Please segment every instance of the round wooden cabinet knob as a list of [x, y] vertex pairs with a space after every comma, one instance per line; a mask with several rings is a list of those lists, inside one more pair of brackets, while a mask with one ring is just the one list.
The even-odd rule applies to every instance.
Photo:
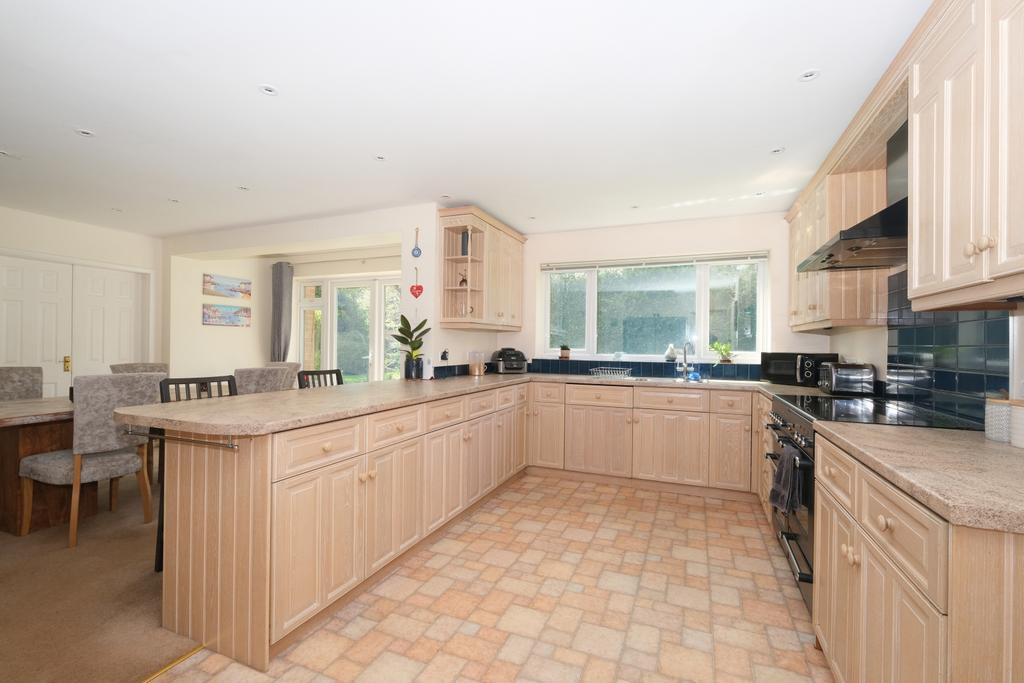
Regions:
[[890, 531], [893, 527], [893, 520], [889, 518], [882, 514], [878, 514], [877, 521], [880, 530], [885, 531]]
[[965, 258], [970, 258], [979, 252], [978, 246], [972, 241], [967, 243], [964, 247], [963, 254]]
[[372, 470], [367, 473], [370, 479], [375, 479], [377, 475], [377, 470]]
[[727, 406], [732, 407], [735, 405], [735, 401], [731, 399], [730, 399], [726, 401]]
[[846, 558], [849, 565], [852, 566], [856, 566], [859, 562], [859, 558], [853, 551], [852, 546], [848, 550]]
[[996, 245], [996, 239], [989, 235], [982, 235], [979, 239], [977, 245], [979, 251], [985, 251], [992, 248]]
[[749, 432], [751, 431], [751, 427], [749, 426], [744, 426], [742, 431]]
[[358, 478], [361, 483], [365, 483], [367, 481], [368, 475], [365, 473], [359, 473]]
[[325, 442], [321, 447], [322, 452], [326, 453], [330, 452], [330, 451], [332, 447], [332, 443], [330, 442]]
[[450, 410], [446, 410], [444, 414], [446, 418], [450, 418], [453, 417], [453, 412]]
[[539, 415], [539, 410], [535, 409], [533, 412], [534, 417]]
[[667, 398], [667, 403], [671, 404], [672, 403], [674, 402], [674, 398], [670, 397]]
[[845, 544], [841, 544], [840, 548], [840, 552], [844, 557], [848, 556], [849, 547]]
[[595, 393], [595, 399], [599, 399], [601, 398], [601, 394], [599, 393]]
[[406, 427], [402, 424], [396, 424], [395, 426], [395, 430], [400, 433], [404, 432], [405, 428]]

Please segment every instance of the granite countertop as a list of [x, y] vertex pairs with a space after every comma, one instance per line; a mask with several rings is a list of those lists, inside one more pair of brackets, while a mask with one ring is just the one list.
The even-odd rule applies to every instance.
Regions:
[[73, 403], [66, 398], [41, 398], [9, 401], [0, 401], [0, 427], [8, 427], [59, 421], [73, 419]]
[[944, 429], [817, 421], [813, 424], [815, 431], [834, 443], [864, 465], [954, 525], [1024, 534], [1024, 449], [987, 440], [981, 432]]
[[[273, 433], [490, 389], [533, 381], [634, 386], [665, 386], [712, 390], [760, 391], [770, 396], [774, 393], [791, 393], [802, 388], [754, 381], [712, 380], [705, 383], [681, 383], [669, 378], [631, 379], [604, 379], [586, 375], [529, 374], [487, 375], [480, 377], [459, 376], [441, 380], [412, 382], [408, 381], [378, 382], [312, 389], [284, 391], [204, 400], [119, 408], [114, 413], [118, 423], [215, 435], [252, 436]], [[801, 393], [818, 390], [803, 389]]]

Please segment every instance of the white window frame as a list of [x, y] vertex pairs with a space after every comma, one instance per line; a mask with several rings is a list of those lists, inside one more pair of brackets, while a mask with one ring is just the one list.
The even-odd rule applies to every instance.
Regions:
[[[683, 265], [696, 265], [696, 330], [691, 340], [696, 351], [689, 359], [696, 363], [713, 363], [719, 359], [708, 347], [710, 322], [710, 267], [718, 265], [734, 265], [753, 263], [758, 265], [757, 290], [757, 325], [755, 333], [756, 345], [754, 351], [734, 352], [733, 362], [755, 364], [759, 362], [761, 353], [765, 348], [767, 324], [770, 315], [767, 289], [768, 255], [759, 253], [713, 257], [693, 258], [682, 257], [666, 259], [634, 260], [627, 262], [603, 262], [584, 264], [542, 264], [542, 297], [540, 316], [543, 337], [540, 348], [545, 349], [539, 357], [558, 358], [559, 348], [550, 347], [550, 274], [561, 272], [586, 272], [585, 348], [572, 348], [572, 358], [584, 360], [619, 360], [633, 362], [665, 361], [663, 354], [619, 354], [597, 353], [597, 275], [600, 268], [621, 267], [649, 267]], [[677, 349], [681, 358], [683, 349]]]
[[[298, 343], [292, 345], [295, 352], [288, 354], [301, 361], [301, 351], [303, 344], [302, 312], [306, 310], [322, 310], [321, 336], [321, 358], [331, 360], [329, 370], [333, 365], [333, 360], [337, 358], [337, 340], [335, 332], [337, 328], [336, 290], [340, 288], [363, 286], [369, 287], [371, 298], [369, 381], [382, 381], [384, 369], [383, 361], [387, 334], [383, 328], [384, 304], [384, 291], [387, 286], [401, 286], [401, 274], [391, 275], [360, 275], [333, 277], [314, 276], [294, 279], [295, 323], [293, 327], [293, 336]], [[321, 296], [319, 300], [305, 300], [301, 297], [303, 286], [321, 285]]]

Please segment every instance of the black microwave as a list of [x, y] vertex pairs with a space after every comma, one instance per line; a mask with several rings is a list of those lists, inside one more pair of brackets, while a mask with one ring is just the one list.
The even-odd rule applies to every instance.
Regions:
[[816, 386], [818, 380], [820, 364], [824, 362], [838, 362], [838, 354], [824, 353], [761, 353], [761, 379], [775, 383], [795, 385]]

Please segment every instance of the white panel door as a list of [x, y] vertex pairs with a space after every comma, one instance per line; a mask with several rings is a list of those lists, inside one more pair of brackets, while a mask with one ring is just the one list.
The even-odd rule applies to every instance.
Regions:
[[72, 265], [0, 256], [0, 366], [41, 366], [43, 370], [43, 396], [67, 396], [72, 374], [63, 370], [63, 357], [72, 353]]
[[111, 363], [148, 361], [144, 340], [148, 318], [143, 274], [74, 265], [74, 341], [73, 345], [74, 373], [78, 375], [107, 374]]

